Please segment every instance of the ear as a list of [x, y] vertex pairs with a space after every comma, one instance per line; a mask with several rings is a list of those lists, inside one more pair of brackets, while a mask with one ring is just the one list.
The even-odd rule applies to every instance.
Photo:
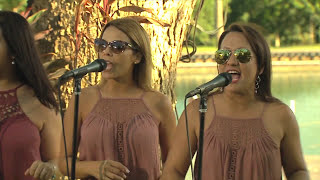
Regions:
[[137, 64], [141, 62], [143, 56], [141, 52], [137, 52], [135, 55], [135, 59], [134, 63]]
[[260, 76], [264, 71], [264, 67], [262, 67], [259, 73]]

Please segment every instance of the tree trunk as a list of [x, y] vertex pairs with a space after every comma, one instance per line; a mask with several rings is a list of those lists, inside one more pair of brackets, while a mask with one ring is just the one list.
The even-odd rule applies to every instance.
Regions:
[[223, 4], [223, 0], [216, 0], [216, 28], [220, 28], [217, 33], [217, 41], [218, 41], [220, 37], [224, 30], [224, 26], [223, 28], [224, 23], [224, 19]]
[[[100, 3], [100, 7], [103, 7], [102, 1], [64, 0], [36, 0], [34, 6], [35, 11], [45, 8], [49, 9], [40, 20], [36, 28], [37, 30], [53, 29], [47, 37], [39, 43], [41, 53], [55, 52], [55, 59], [66, 59], [70, 61], [71, 65], [70, 69], [86, 64], [93, 60], [97, 57], [93, 48], [92, 40], [99, 35], [104, 19], [107, 15], [102, 16], [101, 11], [95, 3]], [[183, 44], [196, 0], [179, 1], [173, 0], [119, 0], [111, 4], [109, 15], [124, 6], [136, 6], [153, 9], [154, 11], [153, 15], [147, 12], [138, 13], [126, 12], [115, 13], [114, 18], [132, 15], [139, 16], [148, 16], [158, 20], [169, 24], [170, 26], [166, 27], [155, 24], [142, 24], [150, 35], [154, 66], [153, 73], [153, 87], [158, 90], [169, 96], [174, 104], [176, 99], [174, 91], [176, 74], [176, 67], [179, 60]], [[82, 86], [84, 87], [99, 82], [100, 77], [94, 74], [85, 77]], [[67, 94], [66, 102], [68, 101], [73, 89], [70, 82], [63, 90]]]
[[[113, 11], [124, 6], [130, 6], [134, 5], [140, 7], [154, 9], [155, 16], [143, 11], [140, 16], [152, 17], [162, 22], [170, 24], [172, 26], [166, 27], [154, 24], [142, 24], [148, 33], [151, 39], [151, 46], [152, 50], [154, 67], [153, 72], [153, 87], [158, 90], [171, 97], [172, 103], [175, 104], [176, 98], [174, 91], [176, 76], [176, 69], [182, 50], [183, 41], [186, 39], [186, 35], [192, 15], [196, 0], [188, 0], [186, 1], [182, 0], [178, 1], [174, 0], [156, 0], [152, 1], [144, 0], [125, 0], [112, 4], [111, 11]], [[118, 17], [122, 17], [129, 16], [134, 14], [126, 12], [121, 12]]]
[[[32, 12], [36, 12], [42, 9], [48, 9], [41, 17], [34, 26], [35, 31], [37, 32], [45, 30], [50, 30], [50, 33], [43, 39], [37, 41], [40, 55], [51, 53], [55, 56], [46, 56], [46, 58], [41, 57], [44, 62], [49, 61], [61, 59], [67, 60], [71, 65], [70, 70], [73, 66], [72, 60], [76, 59], [75, 58], [74, 38], [75, 10], [76, 3], [72, 0], [35, 0], [32, 8]], [[68, 81], [65, 85], [61, 86], [63, 110], [67, 105], [73, 91], [73, 83]]]
[[276, 33], [275, 36], [275, 47], [280, 47], [280, 37], [279, 33]]
[[310, 22], [310, 44], [314, 44], [316, 40], [315, 31], [315, 26], [313, 22]]

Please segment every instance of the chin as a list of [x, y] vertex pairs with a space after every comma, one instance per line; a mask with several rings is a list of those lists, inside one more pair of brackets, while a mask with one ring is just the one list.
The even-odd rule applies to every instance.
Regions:
[[101, 76], [101, 78], [105, 80], [112, 79], [115, 77], [111, 74], [109, 73], [102, 73]]

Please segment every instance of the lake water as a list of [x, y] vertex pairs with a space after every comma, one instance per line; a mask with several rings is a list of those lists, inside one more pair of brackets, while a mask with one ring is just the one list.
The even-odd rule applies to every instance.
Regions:
[[[320, 65], [300, 65], [298, 66], [273, 66], [272, 85], [272, 91], [273, 95], [281, 100], [289, 106], [294, 111], [300, 128], [301, 140], [304, 155], [320, 155]], [[217, 68], [213, 66], [211, 67], [183, 68], [177, 68], [176, 96], [177, 94], [177, 110], [179, 117], [183, 110], [184, 97], [186, 93], [198, 86], [214, 78], [217, 74]]]

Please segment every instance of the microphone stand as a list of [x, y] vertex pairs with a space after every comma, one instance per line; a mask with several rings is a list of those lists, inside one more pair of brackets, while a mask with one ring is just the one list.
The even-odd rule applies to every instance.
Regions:
[[76, 158], [77, 160], [77, 139], [78, 121], [79, 103], [79, 98], [81, 91], [81, 78], [83, 77], [76, 77], [75, 80], [74, 92], [75, 96], [74, 114], [74, 119], [73, 136], [73, 146], [72, 157], [71, 174], [71, 180], [75, 180]]
[[201, 180], [202, 176], [202, 161], [203, 153], [204, 131], [205, 118], [205, 114], [207, 111], [207, 102], [208, 92], [207, 92], [200, 94], [200, 104], [199, 108], [200, 116], [200, 122], [199, 139], [199, 146], [198, 155], [199, 159], [198, 164], [199, 162], [198, 171], [198, 180]]

